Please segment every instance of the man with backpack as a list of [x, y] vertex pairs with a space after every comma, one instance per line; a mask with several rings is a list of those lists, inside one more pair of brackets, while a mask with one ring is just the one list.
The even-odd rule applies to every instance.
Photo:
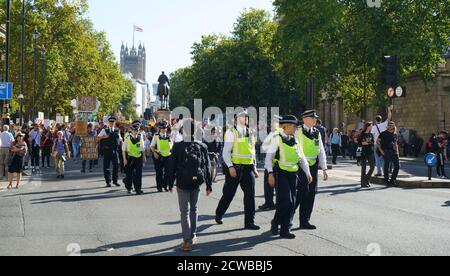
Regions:
[[169, 164], [169, 186], [172, 188], [176, 179], [178, 199], [181, 215], [181, 223], [183, 239], [183, 243], [181, 247], [182, 251], [191, 251], [192, 245], [196, 242], [197, 216], [198, 210], [197, 205], [199, 197], [201, 185], [206, 184], [206, 195], [209, 196], [212, 192], [212, 182], [210, 161], [208, 155], [208, 149], [206, 145], [200, 141], [195, 141], [195, 125], [192, 119], [183, 121], [183, 141], [175, 144], [173, 148]]

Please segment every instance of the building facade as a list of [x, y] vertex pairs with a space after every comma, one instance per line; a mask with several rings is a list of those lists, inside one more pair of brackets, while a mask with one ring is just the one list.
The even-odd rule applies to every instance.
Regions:
[[145, 46], [140, 45], [137, 49], [133, 46], [130, 50], [128, 46], [122, 45], [121, 49], [120, 60], [120, 65], [122, 74], [132, 81], [135, 89], [134, 90], [136, 112], [138, 116], [143, 116], [146, 110], [151, 107], [153, 101], [151, 88], [149, 84], [146, 80], [146, 51]]

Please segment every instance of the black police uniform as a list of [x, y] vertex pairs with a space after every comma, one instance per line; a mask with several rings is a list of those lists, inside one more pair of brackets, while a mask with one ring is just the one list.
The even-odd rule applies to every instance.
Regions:
[[[112, 129], [106, 126], [105, 130], [108, 137], [104, 140], [103, 144], [104, 162], [104, 175], [107, 186], [110, 187], [112, 182], [115, 186], [120, 186], [118, 183], [119, 161], [120, 145], [121, 139], [119, 129], [117, 128]], [[111, 172], [110, 167], [112, 163], [113, 167], [112, 176], [111, 178]]]

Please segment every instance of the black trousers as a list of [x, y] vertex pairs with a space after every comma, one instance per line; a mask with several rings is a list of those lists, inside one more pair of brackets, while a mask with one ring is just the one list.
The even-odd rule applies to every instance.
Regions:
[[42, 166], [46, 165], [45, 164], [45, 161], [47, 161], [47, 166], [50, 167], [51, 150], [51, 148], [47, 147], [45, 148], [41, 148], [42, 152]]
[[40, 146], [36, 145], [34, 145], [32, 146], [31, 159], [31, 166], [34, 167], [39, 167], [40, 163]]
[[281, 236], [289, 233], [296, 206], [297, 198], [298, 177], [297, 173], [280, 172], [276, 174], [276, 188], [277, 198], [276, 211], [273, 223], [277, 225], [281, 225]]
[[126, 177], [124, 181], [125, 182], [125, 186], [128, 191], [131, 191], [133, 186], [136, 193], [142, 191], [142, 181], [143, 163], [143, 159], [141, 156], [140, 158], [128, 157], [128, 164], [124, 168], [126, 175]]
[[[111, 151], [113, 152], [109, 152], [105, 153], [104, 158], [104, 165], [103, 163], [104, 169], [104, 174], [105, 180], [107, 185], [111, 184], [111, 180], [114, 184], [118, 183], [119, 161], [119, 155], [118, 151]], [[113, 168], [112, 175], [112, 179], [111, 176], [111, 169], [110, 171], [111, 163]]]
[[447, 176], [445, 170], [445, 158], [444, 153], [438, 153], [437, 156], [437, 172], [438, 176]]
[[[361, 181], [362, 185], [367, 184], [369, 184], [375, 169], [375, 158], [374, 154], [367, 156], [363, 156], [361, 160]], [[367, 165], [369, 165], [369, 172], [367, 172]]]
[[90, 161], [84, 160], [82, 162], [82, 170], [85, 171], [86, 169], [87, 162], [89, 162], [89, 170], [92, 170], [94, 162], [94, 160], [88, 160]]
[[332, 161], [334, 165], [337, 161], [337, 158], [340, 152], [340, 146], [337, 144], [332, 144], [332, 154], [333, 158]]
[[275, 206], [274, 199], [274, 195], [275, 189], [271, 187], [270, 186], [268, 180], [269, 175], [267, 171], [268, 170], [265, 170], [264, 177], [264, 190], [265, 204], [269, 206]]
[[[397, 152], [389, 151], [385, 151], [384, 161], [384, 179], [385, 183], [391, 183], [396, 181], [399, 173], [400, 167], [400, 163], [399, 156]], [[394, 168], [394, 169], [390, 180], [389, 177], [389, 173], [391, 165], [392, 164]]]
[[[299, 182], [297, 192], [297, 196], [296, 201], [295, 210], [300, 207], [300, 224], [303, 225], [308, 224], [311, 218], [314, 207], [316, 194], [317, 194], [318, 184], [318, 164], [313, 165], [315, 166], [310, 166], [310, 171], [313, 178], [313, 183], [309, 184], [308, 183], [306, 174], [301, 169], [298, 174]], [[293, 215], [292, 218], [293, 221]]]
[[239, 185], [244, 193], [244, 202], [245, 222], [245, 226], [253, 225], [255, 217], [255, 177], [254, 170], [253, 166], [235, 166], [237, 173], [237, 177], [233, 179], [230, 175], [228, 167], [224, 164], [225, 183], [223, 189], [223, 195], [220, 201], [216, 211], [216, 216], [219, 218], [223, 218], [236, 194]]
[[170, 157], [164, 157], [160, 156], [160, 158], [156, 160], [154, 158], [154, 162], [156, 174], [157, 189], [160, 190], [164, 188], [168, 188], [169, 184], [169, 163]]

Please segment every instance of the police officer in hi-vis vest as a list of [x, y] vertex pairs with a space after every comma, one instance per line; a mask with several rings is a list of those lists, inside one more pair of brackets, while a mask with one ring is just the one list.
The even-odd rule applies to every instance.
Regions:
[[248, 124], [248, 113], [245, 111], [240, 113], [236, 117], [236, 124], [234, 128], [228, 130], [225, 135], [225, 140], [223, 154], [224, 164], [225, 184], [223, 188], [223, 194], [216, 211], [216, 221], [219, 225], [223, 224], [223, 217], [228, 209], [237, 191], [239, 185], [244, 193], [245, 225], [245, 229], [250, 230], [260, 230], [259, 226], [255, 225], [255, 178], [259, 177], [256, 167], [256, 153], [255, 148], [256, 142], [256, 138], [250, 131]]
[[[298, 120], [295, 116], [289, 115], [281, 117], [280, 124], [282, 129], [278, 131], [278, 135], [271, 139], [271, 144], [268, 146], [266, 155], [265, 168], [269, 174], [268, 179], [269, 187], [276, 188], [277, 198], [276, 211], [271, 230], [274, 235], [280, 234], [280, 237], [284, 239], [294, 239], [296, 236], [290, 232], [290, 225], [292, 216], [295, 210], [298, 182], [298, 174], [301, 169], [306, 176], [308, 183], [312, 183], [312, 178], [308, 164], [301, 147], [296, 140], [295, 135], [298, 125]], [[281, 232], [279, 232], [279, 225], [281, 225]]]
[[[120, 185], [118, 182], [119, 160], [119, 151], [122, 144], [122, 140], [119, 129], [114, 125], [117, 119], [112, 115], [108, 120], [108, 125], [103, 128], [99, 135], [99, 138], [101, 142], [104, 159], [104, 175], [106, 183], [106, 187], [111, 187], [111, 181], [115, 186], [119, 187]], [[112, 164], [113, 168], [112, 177], [111, 177], [110, 165]]]
[[135, 122], [132, 126], [132, 132], [126, 136], [123, 144], [122, 151], [126, 175], [124, 182], [127, 190], [130, 195], [133, 186], [137, 195], [141, 195], [145, 193], [142, 190], [142, 177], [143, 165], [146, 161], [145, 151], [144, 138], [139, 132], [141, 123]]
[[[264, 193], [265, 203], [258, 208], [262, 211], [271, 211], [276, 209], [276, 207], [274, 199], [275, 189], [269, 185], [269, 174], [267, 170], [265, 170], [264, 175]], [[264, 141], [261, 147], [262, 152], [264, 153], [268, 153], [272, 144], [273, 140], [274, 139], [280, 135], [280, 133], [284, 130], [281, 128], [276, 128], [275, 131], [271, 132]], [[282, 118], [278, 116], [274, 119], [277, 119], [278, 121], [282, 119]]]
[[320, 132], [316, 127], [318, 117], [315, 110], [310, 110], [303, 113], [302, 115], [304, 124], [298, 128], [296, 135], [297, 140], [302, 147], [306, 158], [309, 164], [311, 174], [313, 179], [312, 183], [309, 184], [306, 175], [303, 171], [299, 170], [299, 178], [300, 182], [298, 188], [297, 201], [295, 209], [297, 209], [300, 205], [300, 229], [305, 230], [315, 230], [316, 226], [309, 224], [314, 207], [315, 199], [318, 187], [318, 176], [319, 166], [323, 171], [323, 180], [328, 181], [326, 152], [322, 140]]
[[162, 192], [163, 188], [167, 193], [169, 190], [169, 161], [173, 145], [170, 134], [168, 132], [169, 123], [165, 121], [163, 121], [158, 123], [157, 128], [158, 126], [159, 131], [153, 138], [150, 147], [152, 154], [154, 162], [156, 172], [156, 176], [157, 188], [158, 192]]

